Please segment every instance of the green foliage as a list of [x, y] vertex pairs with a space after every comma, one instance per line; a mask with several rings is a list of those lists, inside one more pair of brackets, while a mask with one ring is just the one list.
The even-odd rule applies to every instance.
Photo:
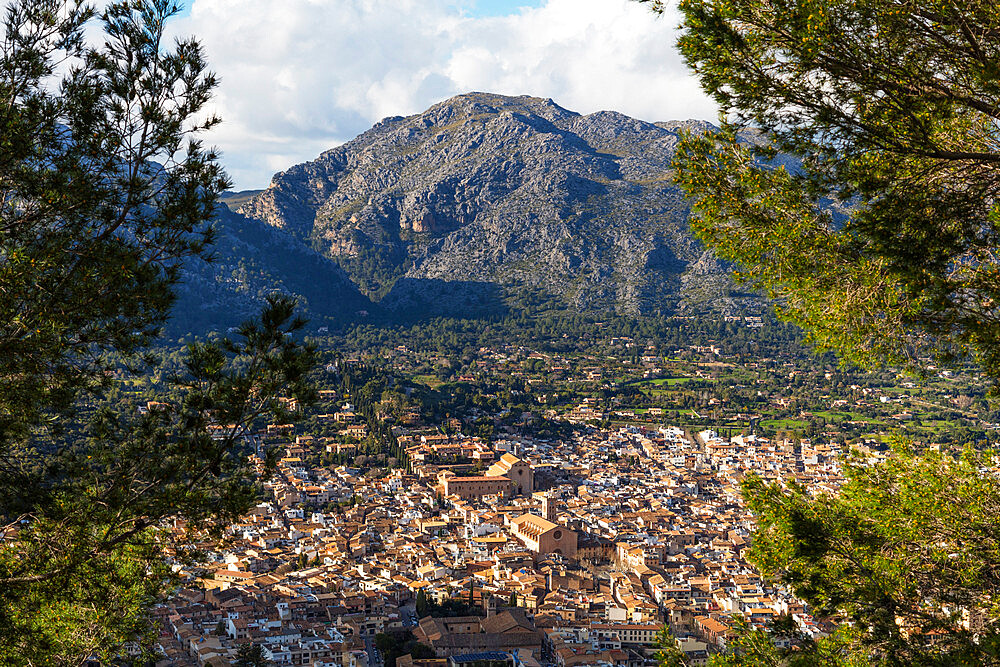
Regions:
[[[381, 299], [389, 292], [399, 277], [405, 273], [412, 261], [407, 258], [401, 247], [388, 245], [368, 246], [361, 242], [355, 255], [342, 256], [339, 261], [344, 270], [359, 286], [362, 292], [375, 299]], [[323, 251], [321, 246], [318, 250]]]
[[685, 656], [682, 650], [678, 647], [674, 636], [670, 630], [669, 626], [664, 625], [658, 633], [656, 637], [655, 645], [657, 649], [655, 656], [657, 663], [660, 667], [686, 667]]
[[[362, 449], [368, 454], [386, 455], [404, 468], [409, 465], [408, 456], [404, 448], [400, 446], [391, 428], [378, 414], [379, 405], [389, 379], [376, 369], [365, 364], [349, 365], [341, 364], [339, 389], [342, 395], [349, 396], [357, 412], [364, 417], [367, 423], [369, 435]], [[357, 462], [368, 462], [367, 458], [358, 457]], [[337, 352], [338, 364], [343, 360]]]
[[401, 636], [382, 633], [375, 634], [375, 645], [378, 651], [382, 654], [386, 667], [395, 667], [397, 659], [402, 656], [409, 654], [415, 659], [435, 658], [435, 653], [431, 647], [417, 642], [412, 633], [408, 632]]
[[[235, 520], [255, 503], [259, 491], [243, 438], [266, 416], [287, 418], [274, 396], [284, 392], [308, 403], [313, 393], [304, 380], [313, 351], [296, 345], [289, 337], [302, 323], [291, 318], [293, 303], [274, 298], [259, 323], [247, 323], [240, 332], [245, 340], [190, 345], [185, 375], [175, 378], [177, 398], [147, 412], [124, 412], [119, 405], [100, 405], [86, 426], [87, 438], [50, 443], [36, 439], [10, 444], [7, 450], [18, 462], [4, 470], [4, 522], [18, 529], [0, 544], [0, 656], [14, 666], [33, 656], [71, 656], [80, 652], [111, 650], [141, 630], [147, 608], [172, 580], [162, 565], [162, 523], [170, 518], [185, 518], [195, 529]], [[50, 608], [60, 617], [58, 625], [43, 622]], [[272, 451], [264, 462], [265, 472], [276, 464]]]
[[384, 655], [386, 654], [397, 645], [397, 641], [391, 635], [384, 633], [379, 633], [375, 635], [374, 642], [376, 649]]
[[[276, 397], [284, 395], [308, 404], [313, 394], [304, 377], [313, 363], [313, 349], [293, 341], [303, 325], [288, 298], [270, 297], [259, 322], [244, 323], [234, 338], [188, 345], [180, 370], [167, 380], [170, 391], [143, 400], [121, 400], [114, 385], [141, 372], [162, 373], [147, 350], [169, 313], [183, 260], [206, 255], [217, 194], [229, 185], [213, 152], [202, 149], [196, 135], [217, 123], [213, 116], [199, 121], [215, 84], [196, 42], [182, 39], [166, 50], [163, 25], [179, 8], [170, 0], [126, 0], [110, 3], [100, 16], [103, 37], [90, 46], [84, 32], [98, 16], [91, 7], [67, 0], [15, 0], [7, 4], [0, 55], [0, 286], [0, 485], [0, 665], [77, 664], [91, 655], [112, 663], [123, 643], [132, 639], [149, 646], [149, 606], [175, 582], [163, 554], [169, 520], [180, 519], [196, 530], [237, 518], [253, 504], [259, 492], [245, 436], [270, 418], [289, 417]], [[261, 463], [265, 472], [274, 465], [273, 454]], [[159, 403], [147, 411], [143, 403], [151, 398]]]
[[753, 626], [743, 617], [736, 619], [733, 625], [734, 636], [727, 641], [726, 652], [714, 655], [709, 664], [713, 667], [865, 667], [872, 664], [866, 657], [851, 650], [852, 631], [844, 625], [831, 635], [814, 640], [799, 631], [792, 620], [787, 618], [776, 619], [765, 628]]
[[[695, 202], [692, 223], [698, 235], [722, 256], [739, 263], [743, 280], [770, 293], [783, 317], [806, 328], [813, 343], [863, 365], [887, 361], [922, 366], [919, 357], [933, 353], [946, 360], [971, 359], [994, 377], [1000, 368], [1000, 319], [994, 306], [1000, 296], [1000, 267], [996, 255], [1000, 218], [996, 200], [1000, 156], [996, 128], [1000, 113], [995, 33], [1000, 26], [994, 3], [923, 0], [902, 4], [868, 0], [683, 0], [684, 31], [678, 46], [726, 119], [721, 132], [685, 138], [676, 156], [677, 180]], [[776, 162], [778, 149], [792, 156]]]
[[427, 595], [425, 589], [420, 589], [417, 594], [416, 598], [415, 609], [417, 617], [422, 618], [428, 615], [429, 608]]
[[744, 481], [744, 492], [759, 524], [749, 557], [763, 572], [784, 582], [820, 616], [839, 616], [853, 626], [852, 651], [863, 664], [906, 665], [994, 664], [1000, 656], [1000, 528], [995, 520], [1000, 508], [1000, 482], [992, 471], [992, 454], [967, 450], [959, 457], [928, 451], [918, 453], [900, 442], [886, 461], [877, 464], [855, 457], [846, 463], [844, 484], [838, 495], [812, 495], [798, 484], [767, 483], [753, 476]]
[[[0, 56], [0, 188], [3, 204], [0, 214], [0, 282], [5, 288], [0, 308], [0, 434], [5, 438], [26, 432], [47, 409], [68, 409], [79, 391], [107, 385], [107, 365], [100, 352], [109, 349], [132, 355], [148, 344], [167, 315], [182, 258], [202, 254], [213, 236], [206, 222], [213, 213], [216, 194], [229, 184], [212, 153], [189, 136], [214, 125], [217, 120], [195, 121], [215, 84], [195, 41], [179, 41], [171, 53], [161, 47], [163, 23], [177, 8], [167, 0], [111, 3], [101, 17], [107, 42], [94, 48], [85, 43], [83, 29], [94, 16], [93, 8], [65, 0], [18, 0], [7, 5]], [[56, 86], [51, 80], [62, 64], [70, 66]]]
[[439, 603], [431, 599], [426, 599], [425, 615], [440, 618], [460, 617], [469, 616], [485, 616], [485, 611], [482, 606], [473, 604], [469, 602], [469, 597], [451, 597], [446, 599]]
[[251, 642], [248, 642], [241, 645], [238, 649], [236, 659], [233, 663], [234, 667], [268, 667], [273, 664], [265, 657], [262, 646]]
[[[507, 345], [522, 345], [533, 348], [543, 347], [550, 352], [567, 352], [587, 350], [597, 343], [621, 336], [651, 341], [666, 346], [703, 345], [718, 341], [721, 334], [716, 316], [695, 319], [652, 316], [569, 315], [555, 316], [535, 316], [519, 315], [489, 320], [437, 318], [419, 325], [386, 327], [361, 324], [334, 338], [337, 349], [355, 350], [365, 354], [382, 349], [383, 353], [403, 343], [412, 349], [435, 351], [442, 355], [465, 355], [465, 350], [483, 347], [503, 348]], [[802, 357], [801, 332], [796, 328], [768, 318], [767, 326], [758, 329], [738, 328], [727, 342], [732, 351], [757, 356]]]
[[[15, 666], [33, 664], [70, 664], [108, 647], [118, 647], [126, 641], [152, 639], [147, 611], [162, 589], [162, 582], [168, 579], [169, 571], [163, 562], [155, 530], [147, 530], [117, 548], [94, 553], [86, 553], [89, 544], [66, 544], [66, 553], [55, 556], [65, 565], [75, 558], [74, 566], [57, 569], [44, 544], [18, 543], [4, 545], [0, 551], [0, 569], [6, 580], [0, 594], [0, 664]], [[73, 527], [60, 529], [52, 520], [38, 526], [25, 537], [35, 541], [77, 538]], [[20, 560], [38, 555], [46, 558], [48, 567], [36, 568]], [[9, 574], [23, 573], [20, 581], [9, 582]], [[96, 531], [103, 529], [100, 524], [89, 526]], [[32, 581], [23, 581], [32, 576], [45, 577]]]
[[[698, 235], [722, 257], [738, 262], [741, 277], [753, 287], [766, 289], [783, 317], [806, 328], [811, 342], [866, 367], [887, 361], [925, 370], [931, 353], [944, 361], [970, 360], [996, 382], [1000, 377], [1000, 321], [995, 306], [1000, 288], [1000, 267], [996, 254], [1000, 217], [996, 195], [1000, 162], [996, 129], [1000, 114], [997, 33], [1000, 23], [993, 3], [920, 0], [904, 4], [867, 0], [681, 0], [684, 30], [678, 45], [704, 87], [719, 103], [724, 126], [718, 133], [685, 136], [676, 156], [677, 181], [695, 202], [692, 223]], [[931, 452], [916, 454], [900, 445], [886, 464], [851, 461], [840, 496], [812, 496], [800, 487], [748, 479], [743, 490], [761, 525], [753, 545], [754, 562], [764, 571], [783, 580], [819, 614], [835, 614], [852, 623], [848, 655], [861, 664], [995, 664], [997, 660], [997, 503], [1000, 493], [989, 456], [970, 451], [957, 459]], [[790, 664], [791, 658], [767, 650], [767, 635], [745, 628], [743, 654], [770, 657], [729, 664]], [[982, 628], [963, 628], [963, 614]], [[649, 1], [660, 12], [663, 2]]]

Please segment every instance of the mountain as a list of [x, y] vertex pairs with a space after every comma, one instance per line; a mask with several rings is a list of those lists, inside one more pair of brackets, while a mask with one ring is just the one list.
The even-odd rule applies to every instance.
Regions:
[[263, 191], [260, 190], [246, 190], [242, 191], [231, 191], [223, 193], [219, 196], [219, 201], [232, 211], [236, 210], [250, 199]]
[[378, 306], [360, 292], [336, 262], [318, 253], [281, 231], [262, 223], [231, 212], [223, 206], [219, 206], [214, 224], [217, 237], [212, 250], [212, 262], [192, 260], [185, 265], [173, 315], [166, 328], [167, 335], [172, 336], [216, 330], [224, 331], [258, 315], [267, 295], [277, 293], [293, 295], [299, 299], [299, 312], [310, 320], [310, 329], [334, 327], [378, 313]]
[[[686, 221], [689, 209], [681, 191], [670, 181], [670, 164], [681, 129], [708, 129], [710, 125], [693, 121], [650, 123], [608, 111], [583, 116], [545, 99], [473, 93], [452, 98], [413, 116], [387, 118], [353, 140], [275, 176], [266, 191], [242, 194], [231, 202], [248, 223], [260, 222], [337, 264], [345, 274], [326, 266], [307, 282], [322, 283], [335, 275], [329, 289], [338, 289], [343, 274], [387, 313], [399, 316], [468, 315], [518, 308], [629, 313], [757, 309], [760, 301], [733, 288], [725, 267], [690, 234]], [[352, 293], [351, 308], [360, 302]]]

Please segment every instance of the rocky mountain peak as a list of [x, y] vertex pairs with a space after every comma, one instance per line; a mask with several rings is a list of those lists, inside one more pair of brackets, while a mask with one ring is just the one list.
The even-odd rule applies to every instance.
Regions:
[[473, 310], [494, 308], [531, 297], [555, 308], [590, 309], [632, 312], [672, 310], [731, 290], [724, 272], [707, 272], [705, 251], [686, 229], [687, 204], [670, 179], [670, 165], [680, 130], [700, 127], [695, 123], [650, 123], [608, 110], [583, 116], [546, 99], [475, 92], [450, 98], [412, 116], [387, 118], [353, 140], [276, 175], [269, 188], [244, 202], [239, 213], [283, 230], [339, 264], [363, 292], [386, 307], [405, 310], [417, 304]]

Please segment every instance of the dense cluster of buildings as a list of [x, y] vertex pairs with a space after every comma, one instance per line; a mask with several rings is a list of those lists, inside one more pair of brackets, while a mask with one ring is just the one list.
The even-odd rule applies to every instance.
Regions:
[[738, 481], [750, 469], [766, 477], [794, 478], [815, 488], [835, 488], [841, 479], [836, 449], [812, 443], [773, 442], [752, 436], [724, 439], [712, 432], [687, 433], [677, 428], [628, 426], [613, 430], [592, 430], [569, 441], [543, 441], [520, 437], [486, 444], [480, 439], [399, 431], [399, 443], [411, 453], [411, 470], [376, 474], [348, 466], [314, 467], [305, 463], [310, 450], [322, 446], [305, 437], [288, 447], [277, 476], [267, 482], [268, 500], [227, 531], [225, 541], [212, 547], [209, 571], [176, 568], [191, 584], [158, 608], [166, 665], [229, 665], [241, 643], [256, 642], [275, 665], [381, 667], [383, 658], [374, 642], [384, 634], [400, 644], [403, 666], [431, 667], [476, 662], [469, 655], [510, 664], [629, 666], [650, 665], [660, 630], [667, 623], [692, 664], [702, 664], [711, 652], [724, 648], [736, 615], [762, 625], [778, 615], [791, 618], [806, 635], [828, 631], [796, 598], [764, 581], [744, 559], [753, 526], [739, 496]]

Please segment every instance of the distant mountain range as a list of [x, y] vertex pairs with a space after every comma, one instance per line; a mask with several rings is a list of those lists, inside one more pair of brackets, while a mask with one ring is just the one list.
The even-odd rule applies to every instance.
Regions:
[[687, 226], [688, 204], [671, 179], [670, 164], [681, 129], [710, 129], [710, 124], [694, 121], [648, 123], [611, 111], [582, 116], [545, 99], [473, 93], [446, 100], [414, 116], [387, 118], [353, 140], [274, 176], [267, 190], [229, 194], [219, 217], [218, 260], [211, 266], [194, 265], [188, 273], [177, 317], [181, 326], [193, 331], [229, 326], [255, 312], [265, 294], [276, 290], [299, 295], [314, 326], [335, 326], [362, 318], [377, 321], [491, 314], [518, 310], [623, 314], [760, 310], [761, 300], [734, 287], [724, 266], [692, 236]]

